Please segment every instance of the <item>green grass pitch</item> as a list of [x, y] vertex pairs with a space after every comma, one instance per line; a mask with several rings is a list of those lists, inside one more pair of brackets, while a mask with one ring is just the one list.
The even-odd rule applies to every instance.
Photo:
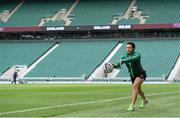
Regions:
[[0, 117], [8, 116], [9, 117], [14, 116], [19, 117], [21, 116], [26, 117], [30, 116], [37, 117], [140, 117], [180, 117], [180, 84], [166, 84], [161, 85], [157, 84], [156, 85], [144, 84], [143, 89], [147, 95], [150, 100], [150, 104], [142, 109], [138, 108], [141, 99], [139, 96], [136, 106], [136, 111], [132, 112], [127, 112], [126, 110], [130, 103], [131, 85], [125, 84], [63, 84], [38, 84], [16, 85], [4, 85], [0, 84]]

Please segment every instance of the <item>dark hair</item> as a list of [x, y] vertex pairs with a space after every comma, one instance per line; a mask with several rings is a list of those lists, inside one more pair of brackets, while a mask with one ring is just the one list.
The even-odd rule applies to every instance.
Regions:
[[135, 49], [135, 44], [133, 42], [129, 42], [126, 44], [130, 44], [132, 47], [133, 48]]

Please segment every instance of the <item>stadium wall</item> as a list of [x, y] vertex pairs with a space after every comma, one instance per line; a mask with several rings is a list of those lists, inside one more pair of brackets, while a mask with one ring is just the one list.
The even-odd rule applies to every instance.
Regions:
[[180, 37], [180, 23], [175, 23], [177, 24], [142, 24], [128, 25], [130, 24], [124, 25], [107, 25], [87, 26], [62, 26], [36, 27], [0, 27], [0, 40], [46, 40], [50, 41], [57, 40], [80, 39], [84, 39], [101, 38], [105, 39], [106, 38], [141, 38], [170, 37]]

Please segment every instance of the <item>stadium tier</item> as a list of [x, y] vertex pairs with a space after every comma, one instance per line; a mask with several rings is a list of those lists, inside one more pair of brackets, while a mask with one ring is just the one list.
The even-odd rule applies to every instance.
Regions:
[[42, 17], [47, 17], [45, 18], [53, 16], [54, 14], [62, 9], [68, 9], [74, 1], [72, 0], [59, 0], [61, 1], [55, 0], [48, 1], [46, 0], [26, 0], [23, 5], [14, 13], [5, 25], [8, 26], [35, 26], [39, 24]]
[[46, 22], [43, 26], [63, 26], [65, 23], [65, 21], [61, 20], [59, 21], [50, 21]]
[[73, 14], [75, 17], [75, 19], [73, 19], [71, 25], [98, 25], [105, 24], [103, 25], [111, 24], [113, 17], [113, 15], [118, 14], [124, 14], [129, 5], [131, 1], [129, 0], [80, 0], [79, 4], [77, 5], [71, 14]]
[[170, 0], [172, 1], [168, 0], [137, 0], [136, 5], [137, 7], [138, 5], [138, 8], [142, 10], [142, 13], [144, 13], [148, 16], [150, 17], [148, 18], [147, 19], [146, 23], [175, 23], [180, 22], [180, 11], [179, 13], [180, 5], [180, 1], [178, 0]]
[[124, 19], [118, 20], [117, 24], [139, 24], [140, 20], [138, 19], [134, 19], [128, 18], [130, 19], [126, 19], [122, 18]]
[[20, 0], [12, 0], [14, 1], [10, 0], [0, 0], [0, 13], [4, 11], [5, 10], [11, 11], [12, 10], [22, 1]]
[[27, 77], [76, 77], [89, 76], [89, 75], [102, 61], [114, 47], [116, 45], [117, 41], [103, 41], [99, 42], [97, 41], [94, 41], [90, 42], [61, 42], [59, 46], [52, 52], [43, 60], [30, 72], [27, 75]]
[[[175, 64], [180, 52], [180, 41], [178, 40], [163, 40], [160, 39], [156, 40], [144, 40], [134, 41], [134, 42], [136, 45], [136, 51], [141, 53], [141, 61], [144, 68], [147, 72], [147, 76], [150, 77], [167, 77], [171, 70], [174, 65]], [[125, 52], [126, 42], [124, 42], [122, 46], [119, 50], [114, 56], [111, 61], [112, 62], [116, 62], [120, 59], [120, 55], [124, 54]], [[118, 77], [129, 77], [128, 71], [124, 64], [122, 67], [122, 69], [118, 75]]]
[[4, 23], [0, 21], [0, 27], [4, 27], [6, 25]]
[[[106, 25], [111, 24], [112, 21], [114, 16], [123, 16], [132, 1], [130, 0], [81, 0], [76, 4], [74, 9], [69, 10], [71, 7], [75, 2], [75, 0], [59, 0], [61, 1], [55, 0], [48, 1], [46, 0], [28, 0], [24, 2], [20, 8], [15, 11], [6, 23], [2, 23], [0, 20], [0, 25], [1, 27], [6, 26], [36, 26], [40, 24], [41, 18], [49, 18], [62, 9], [67, 9], [67, 11], [70, 10], [69, 14], [70, 13], [71, 20], [70, 24], [71, 26], [82, 25]], [[180, 14], [179, 10], [180, 6], [180, 1], [178, 0], [171, 0], [173, 1], [165, 0], [158, 1], [156, 0], [137, 0], [135, 4], [136, 7], [137, 5], [138, 10], [141, 10], [143, 16], [147, 16], [145, 23], [149, 24], [150, 23], [154, 24], [158, 23], [176, 23], [180, 22]], [[0, 13], [4, 11], [4, 10], [8, 10], [10, 11], [16, 8], [17, 5], [21, 2], [20, 0], [10, 1], [11, 0], [5, 1], [1, 0], [0, 3]], [[118, 24], [137, 24], [141, 21], [140, 20], [135, 18], [131, 19], [129, 15], [129, 19], [124, 19], [118, 20]], [[52, 19], [56, 21], [54, 22], [48, 21], [50, 22], [45, 23], [45, 26], [59, 26], [65, 25], [63, 21], [59, 23], [58, 23], [57, 19]]]
[[[19, 4], [21, 0], [12, 0], [14, 1], [10, 0], [0, 0], [0, 14], [3, 14], [7, 12], [9, 13], [10, 12]], [[1, 21], [1, 16], [0, 18], [0, 27], [3, 27], [7, 25], [3, 24], [5, 23]]]
[[15, 65], [29, 65], [40, 56], [47, 50], [52, 46], [53, 46], [54, 43], [0, 43], [0, 52], [1, 56], [0, 61], [0, 73], [7, 69], [9, 67], [11, 67]]

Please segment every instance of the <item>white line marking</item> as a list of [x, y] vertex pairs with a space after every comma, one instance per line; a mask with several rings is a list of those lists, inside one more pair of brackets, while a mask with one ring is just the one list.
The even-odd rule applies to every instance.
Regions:
[[[127, 96], [129, 97], [125, 97], [110, 99], [101, 100], [93, 101], [83, 102], [79, 103], [75, 103], [60, 105], [50, 106], [46, 107], [34, 108], [30, 109], [20, 110], [5, 112], [0, 113], [0, 116], [3, 115], [17, 113], [27, 112], [31, 111], [35, 111], [47, 109], [58, 108], [72, 106], [83, 105], [90, 104], [101, 103], [114, 101], [126, 99], [131, 98], [131, 96]], [[163, 95], [178, 93], [180, 93], [180, 91], [175, 91], [171, 92], [165, 92], [159, 93], [149, 94], [146, 96], [150, 96]]]

